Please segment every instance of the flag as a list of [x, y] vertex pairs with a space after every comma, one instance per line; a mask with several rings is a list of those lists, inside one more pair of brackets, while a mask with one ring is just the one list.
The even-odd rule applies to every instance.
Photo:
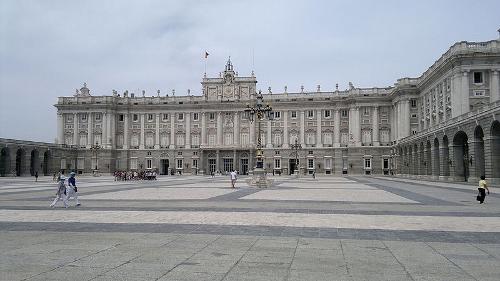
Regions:
[[206, 59], [209, 55], [209, 53], [205, 51], [205, 57]]

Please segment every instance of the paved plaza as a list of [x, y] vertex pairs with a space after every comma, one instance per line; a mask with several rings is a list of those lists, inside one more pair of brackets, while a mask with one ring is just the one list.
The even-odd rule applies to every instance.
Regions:
[[32, 178], [0, 178], [0, 280], [276, 280], [318, 281], [325, 280], [500, 280], [500, 192], [495, 187], [482, 206], [475, 201], [476, 187], [472, 185], [377, 177], [322, 177], [312, 178], [274, 177], [275, 185], [268, 189], [258, 189], [247, 186], [244, 176], [238, 180], [236, 189], [230, 189], [229, 177], [185, 176], [164, 176], [155, 181], [135, 181], [115, 182], [110, 176], [96, 177], [77, 177], [81, 206], [62, 208], [62, 202], [55, 208], [48, 208], [58, 187], [50, 178], [42, 176], [36, 184]]

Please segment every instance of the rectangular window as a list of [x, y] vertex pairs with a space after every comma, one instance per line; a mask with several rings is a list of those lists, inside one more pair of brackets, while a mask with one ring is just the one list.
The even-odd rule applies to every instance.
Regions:
[[194, 121], [198, 121], [199, 119], [199, 114], [197, 113], [193, 113], [193, 119]]
[[314, 159], [308, 159], [308, 168], [310, 169], [314, 169]]
[[153, 119], [153, 114], [148, 114], [147, 117], [148, 121], [152, 121]]
[[415, 99], [411, 99], [410, 102], [411, 102], [411, 106], [412, 108], [416, 108], [417, 106], [417, 100]]
[[146, 161], [146, 165], [147, 169], [151, 169], [152, 167], [152, 159], [147, 159]]
[[281, 169], [281, 159], [278, 158], [277, 160], [276, 158], [274, 162], [275, 166], [274, 168], [277, 169]]
[[325, 169], [331, 169], [332, 167], [331, 168], [332, 164], [331, 166], [332, 162], [332, 159], [330, 158], [325, 158], [325, 164], [324, 162]]
[[183, 159], [177, 159], [177, 169], [182, 169], [183, 167]]
[[473, 75], [473, 83], [476, 84], [482, 84], [483, 82], [483, 72], [474, 72]]
[[209, 120], [215, 120], [215, 113], [211, 112], [209, 114]]
[[280, 119], [281, 115], [281, 112], [274, 112], [274, 118], [279, 119]]
[[386, 158], [384, 158], [383, 161], [383, 169], [388, 169], [389, 167], [389, 160]]
[[485, 96], [485, 91], [483, 90], [475, 90], [474, 92], [474, 96], [478, 97], [479, 96]]
[[295, 111], [291, 111], [291, 118], [295, 119], [296, 117], [297, 119], [297, 112]]
[[368, 116], [370, 112], [368, 107], [364, 107], [363, 110], [363, 115]]
[[184, 118], [184, 114], [183, 113], [179, 113], [178, 116], [178, 120], [183, 120]]
[[197, 167], [198, 169], [198, 159], [193, 159], [192, 162], [192, 167], [196, 169]]
[[348, 110], [344, 110], [346, 109], [342, 110], [341, 111], [341, 117], [348, 117]]
[[137, 122], [139, 118], [138, 115], [139, 114], [133, 114], [133, 121]]
[[119, 114], [119, 121], [122, 122], [124, 121], [124, 114]]
[[417, 114], [412, 114], [411, 117], [413, 118], [417, 118]]
[[130, 161], [130, 168], [134, 170], [136, 170], [138, 165], [138, 159], [136, 158], [131, 158]]
[[83, 121], [87, 120], [87, 114], [82, 114], [81, 117], [82, 122]]
[[101, 113], [96, 113], [95, 115], [95, 119], [96, 121], [100, 121], [101, 119]]
[[325, 110], [324, 113], [324, 117], [326, 118], [330, 118], [331, 116], [331, 110]]
[[369, 169], [370, 167], [371, 169], [371, 159], [365, 159], [364, 164], [365, 162], [365, 168]]
[[308, 110], [307, 113], [308, 118], [313, 118], [314, 116], [314, 111], [312, 110]]

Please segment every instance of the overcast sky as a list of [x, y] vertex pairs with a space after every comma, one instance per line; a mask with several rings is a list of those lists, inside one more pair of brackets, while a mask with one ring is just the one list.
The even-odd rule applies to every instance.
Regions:
[[207, 75], [215, 77], [223, 70], [227, 57], [231, 56], [235, 70], [242, 76], [248, 76], [253, 68], [259, 82], [257, 87], [265, 91], [270, 85], [274, 92], [280, 92], [286, 84], [289, 92], [299, 91], [301, 84], [308, 90], [314, 90], [319, 83], [323, 90], [332, 90], [338, 82], [340, 89], [345, 89], [351, 80], [356, 87], [391, 86], [400, 77], [418, 77], [456, 41], [485, 41], [498, 38], [500, 1], [254, 1], [55, 1], [1, 0], [0, 5], [0, 137], [53, 142], [56, 135], [56, 112], [54, 106], [58, 96], [70, 96], [86, 82], [93, 95], [110, 95], [115, 88], [120, 94], [126, 90], [137, 93], [143, 90], [152, 95], [160, 88], [163, 95], [175, 88], [177, 94], [186, 94], [188, 88], [194, 95], [200, 95], [204, 64], [203, 53], [208, 50]]

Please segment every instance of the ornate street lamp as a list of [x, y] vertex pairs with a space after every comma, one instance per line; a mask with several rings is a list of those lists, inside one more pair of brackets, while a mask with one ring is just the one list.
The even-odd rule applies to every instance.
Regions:
[[250, 184], [259, 187], [267, 187], [271, 185], [271, 182], [266, 179], [266, 172], [264, 168], [263, 162], [264, 154], [263, 156], [261, 133], [261, 123], [264, 119], [273, 120], [272, 107], [268, 104], [264, 105], [263, 98], [261, 91], [259, 91], [256, 98], [256, 102], [254, 106], [247, 105], [246, 109], [244, 111], [244, 117], [252, 123], [256, 121], [258, 125], [258, 135], [256, 155], [256, 164], [253, 175], [253, 178]]
[[101, 148], [101, 147], [96, 141], [96, 144], [91, 146], [90, 148], [91, 152], [92, 150], [94, 155], [95, 161], [95, 166], [94, 175], [97, 175], [98, 171], [98, 152]]
[[248, 103], [243, 115], [252, 122], [257, 121], [258, 127], [258, 135], [256, 157], [256, 168], [263, 168], [263, 153], [262, 149], [261, 128], [261, 121], [267, 118], [267, 119], [272, 120], [273, 118], [272, 111], [272, 107], [268, 104], [264, 106], [263, 100], [263, 96], [260, 90], [257, 96], [256, 103], [252, 108]]
[[295, 143], [291, 145], [291, 147], [294, 151], [295, 149], [295, 165], [294, 174], [299, 175], [300, 170], [299, 172], [298, 155], [298, 150], [301, 149], [302, 149], [302, 147], [300, 143], [299, 144], [297, 139], [295, 139]]

